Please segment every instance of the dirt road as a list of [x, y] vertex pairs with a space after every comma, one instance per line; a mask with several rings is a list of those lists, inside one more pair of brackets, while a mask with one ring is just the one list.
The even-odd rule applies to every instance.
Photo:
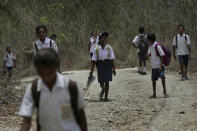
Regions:
[[[178, 75], [179, 74], [166, 72], [167, 82], [167, 90], [170, 98], [163, 98], [161, 82], [159, 81], [157, 84], [157, 99], [147, 99], [152, 93], [152, 87], [150, 79], [150, 71], [147, 76], [142, 76], [136, 73], [136, 69], [129, 69], [123, 69], [117, 70], [117, 75], [113, 78], [113, 82], [110, 83], [109, 99], [110, 97], [111, 101], [109, 102], [98, 102], [98, 96], [100, 89], [99, 85], [96, 80], [91, 86], [88, 91], [83, 91], [86, 105], [86, 112], [88, 123], [89, 131], [197, 131], [197, 75], [196, 73], [190, 74], [190, 80], [181, 82]], [[65, 72], [66, 76], [74, 80], [77, 80], [82, 90], [86, 83], [88, 75], [88, 71], [72, 71], [70, 72]], [[14, 117], [15, 124], [0, 124], [0, 129], [5, 131], [9, 130], [11, 131], [19, 129], [20, 119], [16, 116], [9, 116], [10, 120]], [[31, 80], [31, 78], [27, 78], [22, 82], [26, 81], [26, 82]]]

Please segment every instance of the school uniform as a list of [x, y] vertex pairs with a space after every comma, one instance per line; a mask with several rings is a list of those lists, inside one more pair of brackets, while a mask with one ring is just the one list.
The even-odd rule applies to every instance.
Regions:
[[[41, 131], [80, 131], [80, 128], [75, 119], [74, 115], [70, 101], [71, 97], [68, 89], [69, 79], [58, 73], [57, 72], [57, 77], [55, 85], [53, 87], [51, 92], [40, 77], [39, 81], [38, 79], [37, 87], [37, 91], [41, 92], [40, 96], [39, 109], [39, 122], [41, 127]], [[29, 85], [26, 91], [19, 111], [19, 115], [23, 117], [32, 117], [35, 105], [33, 100], [31, 86], [33, 85]], [[82, 95], [80, 91], [79, 87], [77, 87], [78, 91], [78, 109], [83, 109], [84, 107], [84, 103]]]
[[[146, 58], [146, 54], [144, 54], [140, 53], [139, 47], [138, 49], [137, 47], [137, 52], [139, 60], [146, 61], [147, 57]], [[134, 37], [132, 44], [133, 42], [138, 48], [140, 40], [139, 35], [143, 35], [145, 34], [140, 34], [136, 36], [135, 35], [135, 39]], [[147, 37], [147, 35], [144, 36]]]
[[16, 60], [16, 58], [13, 52], [10, 53], [6, 52], [4, 56], [4, 61], [6, 61], [6, 64], [5, 65], [7, 69], [7, 71], [11, 71], [13, 68], [14, 64], [14, 60]]
[[[96, 48], [95, 48], [93, 53], [92, 60], [95, 61], [96, 61], [97, 70], [98, 78], [98, 82], [107, 82], [112, 81], [112, 60], [115, 59], [114, 53], [112, 47], [110, 47], [106, 45], [105, 45], [104, 49], [100, 46], [102, 45], [98, 45], [99, 52], [98, 50], [98, 53]], [[110, 50], [108, 49], [109, 47], [110, 49]]]
[[[90, 39], [91, 46], [90, 49], [90, 54], [91, 58], [92, 58], [94, 50], [98, 44], [99, 40], [99, 37], [97, 35], [96, 39], [95, 39], [93, 35]], [[94, 40], [96, 40], [95, 43], [94, 44]]]
[[181, 63], [185, 63], [183, 64], [188, 65], [189, 58], [188, 60], [189, 55], [189, 51], [187, 46], [191, 44], [189, 36], [183, 33], [182, 37], [179, 33], [178, 35], [174, 37], [173, 42], [173, 46], [174, 46], [178, 47], [176, 48], [176, 52], [178, 56], [180, 64]]
[[45, 42], [44, 40], [44, 44], [40, 39], [38, 40], [34, 43], [33, 42], [33, 46], [34, 54], [37, 54], [38, 51], [43, 48], [52, 48], [57, 52], [58, 52], [58, 48], [54, 40], [49, 39], [51, 38], [46, 37]]
[[157, 49], [160, 56], [159, 57], [158, 55], [157, 55], [155, 47], [157, 43], [158, 42], [153, 42], [155, 43], [150, 46], [149, 47], [148, 53], [152, 54], [151, 55], [151, 63], [152, 71], [152, 75], [151, 77], [152, 81], [158, 80], [158, 78], [165, 78], [165, 69], [163, 64], [162, 69], [160, 73], [159, 70], [161, 64], [161, 60], [160, 55], [161, 56], [165, 56], [165, 54], [160, 45], [157, 46]]

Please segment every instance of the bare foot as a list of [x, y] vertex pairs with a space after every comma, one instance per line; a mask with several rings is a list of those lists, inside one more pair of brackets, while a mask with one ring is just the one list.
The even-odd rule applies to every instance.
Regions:
[[164, 99], [165, 98], [169, 97], [167, 93], [162, 94], [164, 95]]
[[157, 98], [156, 97], [156, 95], [152, 95], [148, 98], [151, 99]]

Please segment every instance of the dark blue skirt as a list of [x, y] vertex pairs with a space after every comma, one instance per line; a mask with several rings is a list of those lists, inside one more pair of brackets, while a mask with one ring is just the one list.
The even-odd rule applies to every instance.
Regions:
[[112, 61], [97, 61], [96, 65], [97, 67], [98, 82], [107, 82], [112, 81]]

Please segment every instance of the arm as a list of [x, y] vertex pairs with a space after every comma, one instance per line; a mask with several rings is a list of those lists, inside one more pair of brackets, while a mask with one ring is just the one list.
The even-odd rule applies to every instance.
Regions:
[[91, 68], [90, 75], [94, 74], [93, 73], [94, 67], [96, 63], [96, 61], [92, 60], [91, 63]]
[[175, 51], [176, 53], [176, 46], [173, 46], [173, 54], [175, 61], [177, 59], [176, 55]]
[[134, 44], [136, 43], [132, 43], [132, 46], [137, 49], [138, 47]]
[[31, 117], [23, 117], [23, 121], [22, 126], [20, 131], [29, 131], [31, 127], [31, 120], [32, 122]]
[[87, 131], [88, 130], [87, 127], [87, 122], [85, 113], [84, 109], [80, 109], [78, 110], [79, 118], [79, 125], [81, 129], [81, 131]]
[[191, 46], [190, 45], [186, 46], [188, 47], [189, 53], [189, 58], [191, 61]]
[[115, 64], [114, 59], [112, 59], [112, 66], [114, 75], [116, 75]]
[[4, 60], [3, 68], [7, 67], [6, 66], [6, 60]]
[[90, 53], [91, 42], [89, 42], [88, 45], [88, 50]]
[[17, 60], [13, 59], [14, 66], [16, 69], [16, 61]]

